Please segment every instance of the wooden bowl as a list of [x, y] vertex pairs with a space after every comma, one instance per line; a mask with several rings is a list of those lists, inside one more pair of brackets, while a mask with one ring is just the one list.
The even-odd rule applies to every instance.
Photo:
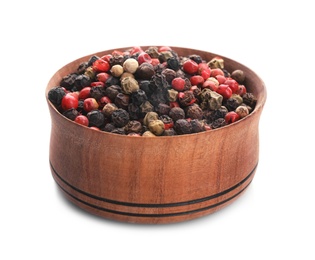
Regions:
[[[266, 98], [266, 91], [264, 83], [252, 70], [237, 62], [221, 55], [225, 62], [225, 67], [229, 72], [239, 68], [244, 71], [246, 75], [245, 87], [257, 97], [257, 103], [253, 112], [246, 117], [232, 124], [214, 130], [193, 134], [174, 136], [148, 137], [140, 137], [126, 136], [100, 131], [96, 131], [80, 125], [62, 116], [47, 98], [48, 91], [59, 83], [63, 76], [75, 71], [80, 63], [89, 59], [93, 55], [87, 55], [66, 65], [56, 72], [50, 80], [46, 89], [46, 97], [51, 117], [51, 132], [49, 160], [52, 174], [56, 182], [67, 198], [76, 205], [91, 213], [110, 219], [133, 223], [168, 223], [185, 221], [201, 217], [217, 211], [230, 204], [243, 194], [253, 179], [258, 164], [259, 154], [259, 137], [258, 133], [259, 121]], [[170, 47], [180, 55], [198, 54], [206, 60], [210, 60], [218, 54], [186, 48]], [[112, 49], [94, 54], [100, 56], [112, 52]], [[124, 50], [129, 48], [120, 48]]]

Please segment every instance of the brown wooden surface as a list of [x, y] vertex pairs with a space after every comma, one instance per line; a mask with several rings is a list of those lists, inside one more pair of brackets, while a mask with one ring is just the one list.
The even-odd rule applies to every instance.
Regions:
[[[226, 70], [241, 69], [246, 72], [246, 87], [257, 96], [258, 100], [255, 110], [247, 117], [231, 125], [218, 129], [196, 134], [168, 137], [138, 137], [124, 136], [92, 130], [88, 128], [77, 124], [65, 118], [51, 104], [47, 99], [52, 122], [49, 158], [53, 177], [67, 198], [78, 206], [92, 213], [106, 218], [133, 223], [168, 223], [189, 220], [212, 213], [228, 205], [244, 192], [254, 176], [259, 157], [259, 137], [258, 132], [259, 120], [266, 98], [266, 91], [264, 83], [255, 73], [248, 68], [230, 59], [224, 57]], [[46, 89], [46, 98], [49, 89], [57, 85], [62, 77], [76, 69], [80, 62], [87, 60], [91, 55], [87, 55], [61, 68], [51, 79]], [[171, 47], [181, 55], [198, 54], [207, 60], [219, 55], [203, 51]], [[95, 54], [100, 56], [113, 50], [109, 50]]]

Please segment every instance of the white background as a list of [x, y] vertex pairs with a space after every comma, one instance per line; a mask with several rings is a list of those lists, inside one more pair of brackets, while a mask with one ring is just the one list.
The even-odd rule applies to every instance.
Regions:
[[[314, 93], [314, 15], [309, 1], [195, 1], [61, 1], [30, 1], [1, 2], [0, 14], [1, 42], [0, 55], [1, 121], [0, 236], [1, 240], [0, 259], [182, 259], [286, 259], [315, 259], [314, 244], [315, 224], [314, 197]], [[163, 225], [138, 225], [115, 222], [93, 216], [73, 206], [63, 198], [51, 176], [48, 160], [50, 129], [50, 117], [45, 98], [45, 88], [50, 78], [59, 68], [77, 58], [103, 50], [134, 45], [164, 45], [188, 47], [216, 53], [232, 58], [253, 69], [264, 81], [267, 87], [268, 97], [260, 122], [260, 161], [254, 180], [246, 193], [230, 206], [209, 216], [183, 223]]]

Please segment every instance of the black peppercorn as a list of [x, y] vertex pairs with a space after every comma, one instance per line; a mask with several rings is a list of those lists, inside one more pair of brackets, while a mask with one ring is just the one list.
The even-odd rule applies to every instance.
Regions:
[[196, 101], [194, 100], [196, 100], [194, 95], [192, 91], [188, 90], [187, 91], [181, 92], [178, 94], [178, 100], [181, 105], [185, 107], [190, 105]]
[[200, 55], [192, 54], [193, 55], [189, 55], [189, 58], [194, 61], [198, 64], [202, 62], [202, 59]]
[[111, 115], [111, 119], [115, 126], [119, 127], [123, 127], [128, 123], [130, 118], [128, 112], [125, 110], [120, 108], [118, 109], [113, 111]]
[[110, 100], [114, 101], [116, 97], [119, 94], [117, 93], [121, 93], [121, 87], [118, 85], [112, 85], [108, 87], [105, 90], [105, 95], [109, 97]]
[[113, 85], [120, 85], [120, 79], [113, 76], [111, 76], [106, 80], [105, 84], [105, 88], [110, 86]]
[[111, 131], [111, 133], [123, 135], [127, 134], [125, 133], [125, 129], [122, 127], [118, 128], [116, 128]]
[[102, 130], [106, 132], [112, 132], [115, 128], [116, 130], [116, 126], [112, 123], [107, 123]]
[[74, 121], [76, 117], [80, 114], [76, 109], [72, 108], [70, 109], [69, 109], [63, 112], [63, 115], [69, 119], [73, 121]]
[[139, 106], [146, 101], [147, 101], [147, 97], [145, 91], [141, 90], [143, 89], [139, 89], [135, 92], [131, 93], [130, 98], [131, 96], [131, 102], [137, 106]]
[[147, 80], [151, 79], [151, 78], [155, 73], [155, 71], [153, 65], [149, 63], [145, 62], [138, 67], [135, 73], [135, 76], [140, 80]]
[[246, 93], [242, 96], [243, 100], [244, 103], [252, 108], [254, 108], [256, 104], [257, 100], [253, 94], [248, 92]]
[[163, 70], [162, 70], [161, 74], [163, 75], [168, 83], [171, 84], [172, 80], [176, 77], [176, 73], [173, 69], [167, 68]]
[[175, 132], [174, 128], [168, 128], [170, 129], [165, 129], [162, 135], [165, 136], [173, 136], [177, 135], [176, 130]]
[[89, 124], [90, 126], [94, 126], [100, 128], [105, 124], [105, 118], [102, 112], [98, 110], [93, 110], [87, 114], [87, 118], [89, 119]]
[[94, 55], [90, 57], [87, 63], [88, 63], [88, 66], [92, 66], [94, 62], [100, 58], [101, 57], [96, 56], [98, 55]]
[[65, 95], [66, 94], [64, 89], [62, 87], [58, 86], [53, 88], [48, 92], [48, 99], [57, 107], [59, 107], [61, 104], [62, 99]]
[[186, 114], [188, 118], [195, 119], [200, 119], [200, 121], [203, 117], [203, 112], [199, 105], [195, 104], [193, 104], [189, 106], [186, 109]]
[[70, 90], [74, 85], [76, 78], [79, 75], [76, 73], [71, 73], [63, 77], [61, 81], [60, 82], [60, 86], [66, 88], [64, 89]]
[[192, 126], [190, 122], [188, 120], [184, 119], [179, 119], [175, 122], [175, 126], [174, 126], [176, 133], [180, 135], [184, 134], [188, 134], [192, 133]]
[[130, 96], [122, 93], [118, 93], [114, 101], [117, 107], [120, 108], [127, 109], [129, 104]]
[[88, 66], [89, 68], [88, 62], [81, 62], [78, 67], [77, 69], [77, 73], [79, 74], [83, 74], [85, 71]]
[[133, 133], [141, 133], [142, 131], [142, 125], [139, 121], [133, 120], [132, 120], [128, 122], [126, 126], [125, 124], [124, 130], [125, 129], [126, 134]]
[[168, 68], [173, 70], [176, 71], [180, 68], [180, 64], [178, 59], [175, 57], [169, 57], [171, 58], [167, 59], [167, 66]]
[[190, 121], [190, 122], [192, 129], [192, 133], [196, 133], [205, 131], [205, 125], [204, 121], [198, 119], [194, 119]]
[[90, 77], [87, 76], [83, 74], [80, 74], [82, 75], [78, 75], [75, 79], [75, 83], [74, 81], [75, 88], [76, 86], [78, 90], [80, 90], [85, 87], [90, 86], [91, 82], [92, 82], [90, 78]]
[[211, 128], [214, 129], [219, 128], [223, 126], [227, 125], [227, 124], [224, 118], [219, 118], [217, 119], [210, 124]]
[[156, 109], [156, 112], [160, 115], [168, 115], [170, 111], [170, 109], [171, 109], [169, 105], [161, 103], [161, 105], [160, 103]]
[[172, 109], [171, 107], [171, 111], [170, 109], [169, 115], [173, 120], [175, 122], [180, 119], [184, 119], [185, 117], [185, 113], [183, 109], [179, 107], [173, 107]]
[[104, 96], [105, 96], [105, 89], [101, 86], [93, 86], [92, 88], [91, 86], [90, 93], [90, 97], [91, 97], [98, 101]]

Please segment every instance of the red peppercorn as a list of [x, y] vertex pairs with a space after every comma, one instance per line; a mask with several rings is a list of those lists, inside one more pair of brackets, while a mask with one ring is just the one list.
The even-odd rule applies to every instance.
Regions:
[[208, 88], [213, 91], [216, 91], [218, 87], [215, 83], [215, 82], [211, 80], [207, 80], [203, 83], [202, 88]]
[[130, 55], [133, 55], [140, 52], [143, 52], [142, 48], [139, 46], [134, 46], [130, 51]]
[[89, 112], [93, 110], [98, 109], [99, 105], [97, 101], [95, 100], [97, 99], [91, 98], [86, 98], [84, 101], [83, 105], [83, 109], [87, 112]]
[[225, 84], [229, 86], [232, 91], [232, 93], [237, 93], [239, 88], [239, 85], [237, 81], [231, 78], [227, 78], [224, 83]]
[[105, 72], [109, 71], [110, 67], [110, 66], [109, 62], [106, 61], [100, 58], [93, 62], [93, 63], [92, 67], [94, 71], [99, 72]]
[[239, 85], [238, 91], [235, 93], [237, 94], [241, 96], [242, 96], [246, 93], [247, 93], [246, 87], [243, 85]]
[[113, 102], [108, 98], [110, 97], [104, 96], [102, 97], [101, 97], [98, 103], [99, 103], [99, 109], [102, 109], [106, 104], [111, 103]]
[[110, 62], [110, 61], [113, 57], [113, 55], [109, 54], [107, 54], [103, 56], [100, 58], [108, 62], [109, 64]]
[[235, 111], [232, 111], [228, 112], [225, 116], [225, 120], [227, 124], [228, 124], [238, 121], [240, 118], [239, 113], [238, 115]]
[[185, 88], [186, 83], [184, 79], [180, 77], [177, 77], [173, 79], [171, 84], [173, 88], [174, 89], [178, 91], [183, 91]]
[[180, 107], [179, 103], [176, 101], [171, 101], [170, 104], [170, 108], [179, 107]]
[[226, 77], [222, 75], [217, 75], [214, 77], [218, 80], [219, 84], [224, 84], [225, 80], [226, 82]]
[[102, 73], [98, 73], [96, 76], [97, 80], [101, 82], [105, 82], [104, 83], [111, 77], [111, 75], [105, 72], [100, 72]]
[[220, 69], [218, 68], [214, 68], [216, 69], [211, 69], [211, 77], [217, 77], [215, 76], [220, 75], [224, 76], [224, 72]]
[[171, 51], [171, 48], [168, 46], [162, 46], [160, 47], [159, 47], [158, 51], [160, 52]]
[[87, 117], [83, 115], [78, 115], [75, 119], [74, 121], [79, 124], [86, 126], [90, 125], [89, 124], [89, 121]]
[[90, 93], [91, 87], [85, 87], [79, 92], [79, 96], [78, 98], [82, 100], [86, 99], [86, 98], [90, 97]]
[[72, 108], [75, 109], [78, 107], [78, 98], [77, 98], [73, 95], [70, 93], [66, 94], [62, 99], [61, 104], [63, 110], [67, 110]]
[[149, 55], [149, 54], [145, 52], [141, 52], [143, 53], [140, 53], [138, 57], [138, 61], [139, 65], [145, 62], [146, 62], [151, 64], [152, 63], [152, 59]]
[[222, 95], [224, 99], [229, 99], [232, 95], [232, 91], [229, 87], [228, 85], [224, 84], [220, 84], [216, 91], [218, 94]]
[[198, 74], [202, 76], [204, 80], [208, 79], [209, 78], [211, 74], [211, 70], [207, 64], [205, 63], [199, 63], [198, 66]]
[[194, 61], [190, 59], [187, 59], [183, 64], [183, 71], [191, 75], [192, 75], [198, 72], [198, 68], [199, 68], [197, 63]]
[[152, 58], [151, 60], [151, 64], [154, 66], [158, 65], [159, 63], [160, 65], [160, 62], [158, 58]]
[[197, 85], [195, 86], [201, 87], [203, 85], [204, 81], [205, 81], [203, 77], [199, 75], [195, 75], [191, 77], [190, 80], [190, 81], [192, 85]]
[[105, 83], [101, 81], [94, 81], [96, 82], [92, 82], [90, 85], [91, 87], [96, 86], [100, 86], [104, 87], [105, 85]]

